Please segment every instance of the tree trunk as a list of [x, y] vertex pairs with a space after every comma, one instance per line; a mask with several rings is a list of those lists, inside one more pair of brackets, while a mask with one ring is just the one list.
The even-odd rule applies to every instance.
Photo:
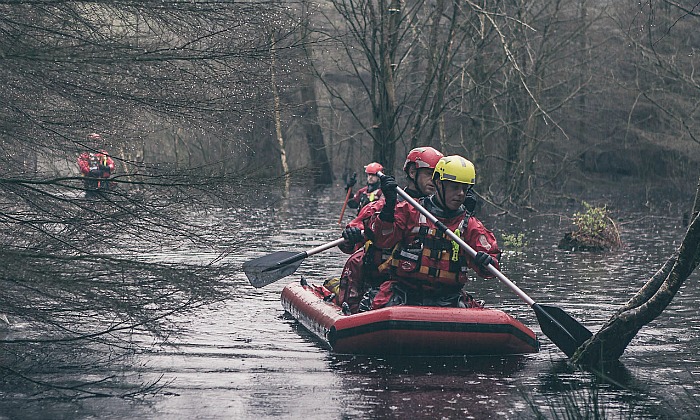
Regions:
[[377, 70], [377, 90], [378, 105], [375, 110], [374, 121], [375, 143], [373, 153], [374, 160], [381, 163], [387, 173], [392, 174], [396, 152], [397, 131], [396, 126], [399, 113], [396, 98], [396, 90], [394, 74], [396, 64], [395, 60], [399, 38], [398, 33], [401, 20], [401, 4], [396, 0], [392, 0], [387, 8], [380, 2], [381, 21], [378, 48], [381, 59], [380, 66]]
[[618, 360], [630, 342], [643, 327], [658, 317], [669, 304], [683, 283], [691, 274], [700, 262], [700, 219], [697, 215], [700, 211], [700, 183], [699, 181], [694, 204], [692, 220], [680, 247], [665, 263], [661, 269], [592, 337], [582, 345], [572, 357], [572, 361], [577, 364], [588, 365], [599, 365]]
[[281, 118], [279, 93], [277, 87], [275, 67], [276, 63], [275, 57], [276, 51], [276, 41], [274, 33], [273, 31], [270, 35], [271, 45], [271, 64], [270, 68], [271, 80], [271, 85], [274, 103], [274, 113], [275, 131], [280, 151], [280, 158], [283, 171], [285, 175], [285, 193], [289, 192], [290, 187], [289, 168], [286, 157], [286, 149], [281, 127]]
[[333, 183], [332, 171], [325, 144], [322, 130], [318, 122], [319, 118], [316, 96], [313, 84], [313, 77], [307, 73], [305, 73], [303, 82], [300, 88], [303, 105], [302, 112], [302, 124], [309, 149], [311, 165], [314, 175], [314, 181], [316, 185], [329, 185]]
[[313, 170], [314, 176], [314, 181], [316, 185], [329, 185], [333, 183], [333, 176], [331, 166], [326, 147], [322, 130], [319, 121], [319, 116], [317, 98], [315, 90], [315, 77], [312, 73], [312, 52], [307, 43], [303, 41], [308, 39], [308, 19], [305, 18], [301, 30], [301, 38], [306, 60], [306, 68], [304, 69], [302, 82], [300, 87], [300, 91], [302, 103], [302, 113], [301, 111], [302, 124], [309, 149], [310, 159], [310, 165]]

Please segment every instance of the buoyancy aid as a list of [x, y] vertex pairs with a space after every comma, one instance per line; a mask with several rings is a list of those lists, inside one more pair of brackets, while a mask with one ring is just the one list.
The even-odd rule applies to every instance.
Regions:
[[90, 154], [89, 157], [89, 170], [92, 171], [97, 171], [99, 168], [100, 161], [98, 156], [94, 154]]
[[[379, 184], [368, 184], [366, 190], [361, 193], [359, 198], [360, 208], [365, 206], [370, 203], [377, 201], [382, 195], [382, 191], [379, 187]], [[359, 209], [358, 212], [359, 215]]]
[[348, 258], [343, 268], [337, 293], [339, 303], [347, 303], [348, 307], [351, 312], [357, 312], [359, 303], [363, 295], [368, 289], [378, 287], [388, 279], [388, 273], [380, 273], [377, 266], [389, 257], [391, 250], [383, 250], [373, 245], [372, 240], [368, 240]]
[[[375, 246], [372, 240], [367, 240], [364, 245], [364, 250], [363, 265], [365, 266], [366, 272], [370, 273], [374, 272], [378, 274], [383, 272], [379, 270], [385, 262], [389, 260], [392, 255], [392, 249], [378, 248], [380, 247]], [[380, 277], [385, 280], [384, 275]]]
[[[393, 274], [399, 278], [409, 278], [414, 285], [420, 286], [426, 290], [440, 290], [444, 289], [453, 290], [460, 289], [468, 280], [468, 266], [465, 253], [461, 250], [459, 244], [451, 240], [440, 230], [430, 227], [425, 216], [421, 214], [419, 218], [419, 225], [411, 229], [415, 239], [409, 244], [398, 243], [394, 249], [389, 260], [380, 267], [380, 272], [390, 266]], [[454, 232], [462, 237], [461, 233], [468, 224], [469, 216], [464, 217]]]

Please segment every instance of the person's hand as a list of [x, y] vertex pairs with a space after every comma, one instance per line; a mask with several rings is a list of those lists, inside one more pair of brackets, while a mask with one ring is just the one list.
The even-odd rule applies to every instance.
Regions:
[[386, 175], [380, 178], [381, 183], [380, 189], [381, 187], [382, 192], [385, 196], [385, 199], [389, 200], [393, 198], [394, 204], [397, 196], [396, 188], [397, 190], [398, 185], [394, 177], [390, 175]]
[[353, 173], [353, 174], [348, 180], [346, 184], [345, 191], [349, 190], [351, 188], [356, 184], [357, 180], [356, 181], [357, 173]]
[[379, 215], [380, 219], [387, 222], [394, 222], [394, 211], [397, 200], [397, 190], [398, 185], [394, 177], [389, 175], [385, 175], [380, 178], [382, 192], [385, 199], [385, 203]]
[[364, 240], [364, 237], [362, 232], [359, 228], [355, 227], [348, 227], [343, 230], [342, 235], [346, 242], [353, 245]]
[[488, 254], [482, 251], [478, 251], [474, 257], [474, 261], [479, 268], [483, 271], [486, 271], [488, 265], [493, 265], [495, 261], [493, 257], [492, 257]]

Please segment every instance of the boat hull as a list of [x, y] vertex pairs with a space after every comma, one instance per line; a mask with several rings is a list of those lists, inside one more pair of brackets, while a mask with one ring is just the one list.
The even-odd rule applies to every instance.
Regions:
[[281, 299], [284, 309], [335, 353], [399, 356], [442, 355], [496, 355], [533, 353], [539, 351], [539, 343], [534, 333], [524, 325], [503, 311], [483, 308], [454, 308], [419, 306], [396, 306], [350, 315], [343, 315], [340, 307], [324, 300], [322, 295], [311, 286], [292, 282], [283, 289]]

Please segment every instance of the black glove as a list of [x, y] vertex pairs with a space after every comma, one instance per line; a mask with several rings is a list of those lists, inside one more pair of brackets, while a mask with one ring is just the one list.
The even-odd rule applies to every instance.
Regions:
[[356, 181], [357, 173], [353, 173], [353, 175], [347, 180], [345, 190], [346, 191], [353, 187], [355, 184], [356, 186], [357, 179]]
[[364, 237], [362, 232], [359, 228], [355, 227], [348, 227], [343, 230], [342, 235], [346, 242], [353, 245], [364, 240]]
[[381, 177], [381, 189], [387, 203], [395, 205], [397, 200], [397, 190], [398, 185], [394, 177], [389, 175]]
[[385, 203], [379, 215], [380, 219], [387, 222], [394, 222], [394, 211], [397, 200], [397, 190], [398, 185], [394, 177], [389, 175], [386, 175], [380, 178], [381, 184], [381, 189], [385, 199]]
[[474, 261], [479, 268], [483, 271], [487, 271], [487, 266], [490, 265], [494, 264], [495, 261], [493, 257], [492, 257], [488, 254], [482, 251], [478, 251], [474, 257]]

